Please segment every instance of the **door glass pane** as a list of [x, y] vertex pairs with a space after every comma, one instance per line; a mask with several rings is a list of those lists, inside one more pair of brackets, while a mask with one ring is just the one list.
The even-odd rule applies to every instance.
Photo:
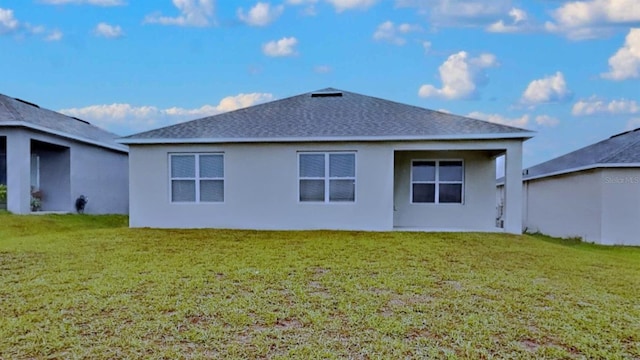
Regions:
[[205, 202], [220, 202], [224, 201], [224, 182], [221, 180], [200, 180], [200, 201]]
[[300, 177], [325, 177], [325, 154], [300, 154]]
[[324, 180], [300, 180], [300, 201], [324, 201], [325, 197], [324, 184]]
[[355, 154], [329, 154], [330, 177], [355, 177]]
[[412, 199], [414, 203], [435, 203], [435, 184], [413, 184], [413, 199]]
[[220, 178], [224, 177], [223, 155], [218, 154], [213, 155], [200, 155], [199, 159], [200, 173], [200, 178]]
[[440, 184], [439, 189], [439, 203], [462, 203], [462, 184]]
[[439, 168], [439, 181], [463, 181], [463, 169], [461, 161], [441, 161]]
[[195, 178], [195, 155], [171, 155], [171, 178]]
[[413, 164], [412, 181], [435, 181], [435, 161], [414, 161]]
[[195, 180], [172, 180], [172, 202], [195, 202]]
[[329, 185], [330, 189], [330, 201], [340, 201], [351, 202], [355, 201], [355, 180], [331, 180]]

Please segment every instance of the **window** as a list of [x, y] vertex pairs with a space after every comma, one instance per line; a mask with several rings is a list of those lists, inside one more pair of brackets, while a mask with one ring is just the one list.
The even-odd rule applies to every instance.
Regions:
[[224, 202], [224, 166], [222, 154], [204, 154], [170, 154], [171, 197], [172, 202]]
[[454, 203], [461, 204], [463, 201], [463, 162], [458, 160], [436, 161], [430, 161], [417, 160], [412, 162], [411, 183], [411, 203]]
[[335, 153], [299, 153], [299, 201], [304, 202], [355, 202], [355, 153]]

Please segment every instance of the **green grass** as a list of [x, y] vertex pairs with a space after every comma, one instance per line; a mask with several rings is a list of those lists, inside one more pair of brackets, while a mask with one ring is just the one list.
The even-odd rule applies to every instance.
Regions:
[[438, 233], [284, 232], [127, 229], [125, 217], [68, 215], [23, 217], [0, 212], [0, 359], [33, 358], [213, 358], [386, 359], [409, 358], [640, 359], [640, 249], [596, 246], [525, 235]]

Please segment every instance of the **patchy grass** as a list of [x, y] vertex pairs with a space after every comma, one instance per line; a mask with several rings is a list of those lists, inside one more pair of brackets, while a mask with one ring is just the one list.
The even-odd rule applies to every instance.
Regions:
[[562, 243], [533, 236], [444, 233], [276, 232], [212, 230], [159, 230], [126, 228], [126, 218], [114, 216], [17, 216], [0, 213], [0, 358], [273, 358], [327, 359], [456, 358], [640, 359], [640, 249]]

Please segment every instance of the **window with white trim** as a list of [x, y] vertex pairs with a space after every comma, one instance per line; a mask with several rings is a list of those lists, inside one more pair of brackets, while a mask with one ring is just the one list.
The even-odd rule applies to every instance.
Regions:
[[194, 203], [217, 202], [224, 202], [224, 160], [222, 154], [210, 153], [181, 153], [179, 154], [170, 154], [170, 173], [171, 191], [170, 196], [171, 202], [190, 202]]
[[355, 159], [356, 157], [354, 152], [311, 152], [307, 153], [299, 153], [299, 202], [355, 202]]
[[448, 203], [454, 203], [459, 204], [463, 203], [464, 173], [463, 161], [459, 160], [412, 160], [411, 183], [411, 203], [433, 203], [437, 204]]

